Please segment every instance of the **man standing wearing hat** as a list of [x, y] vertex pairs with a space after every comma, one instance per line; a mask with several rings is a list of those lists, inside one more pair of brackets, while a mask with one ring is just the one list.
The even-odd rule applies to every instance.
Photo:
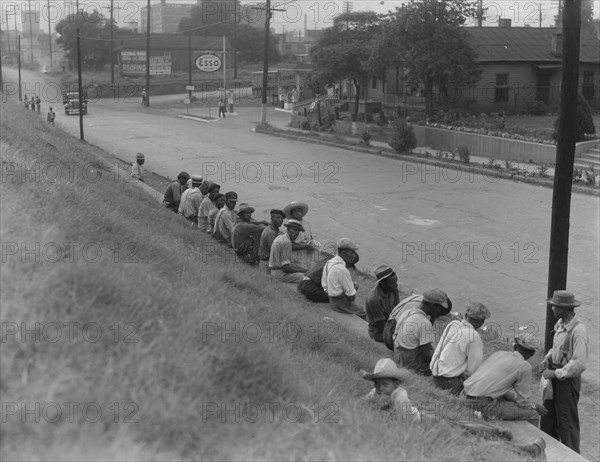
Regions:
[[541, 365], [543, 377], [551, 381], [553, 393], [552, 399], [545, 400], [544, 405], [548, 410], [547, 414], [541, 418], [540, 429], [561, 442], [576, 452], [580, 454], [580, 425], [578, 413], [578, 404], [581, 386], [581, 376], [585, 369], [588, 357], [588, 345], [589, 339], [586, 326], [575, 314], [574, 309], [581, 304], [575, 299], [574, 294], [565, 290], [556, 290], [548, 302], [552, 307], [553, 314], [558, 320], [554, 328], [554, 335], [552, 348], [548, 352]]
[[291, 219], [284, 225], [287, 229], [286, 233], [275, 238], [271, 247], [269, 262], [269, 266], [271, 274], [276, 280], [289, 283], [299, 283], [302, 279], [307, 269], [300, 266], [292, 261], [292, 244], [300, 232], [304, 230], [301, 223], [297, 220]]
[[484, 418], [502, 420], [525, 420], [537, 426], [538, 420], [538, 414], [543, 416], [548, 412], [543, 405], [532, 402], [530, 398], [531, 392], [532, 366], [526, 361], [534, 355], [539, 343], [531, 334], [521, 333], [515, 339], [513, 352], [505, 351], [497, 351], [484, 361], [478, 369], [464, 383], [467, 404], [477, 411], [481, 412]]
[[145, 162], [145, 157], [143, 153], [136, 153], [136, 162], [132, 164], [132, 169], [130, 174], [129, 179], [138, 180], [144, 183], [143, 172], [141, 167]]
[[435, 332], [433, 324], [437, 318], [450, 312], [452, 305], [445, 292], [439, 289], [429, 289], [424, 292], [422, 296], [412, 296], [405, 299], [394, 309], [390, 316], [396, 318], [396, 327], [393, 335], [394, 349], [398, 351], [398, 364], [421, 375], [431, 376], [430, 363], [434, 350], [432, 344], [435, 340]]
[[178, 213], [179, 206], [181, 202], [182, 195], [187, 188], [187, 182], [191, 177], [187, 172], [183, 171], [177, 176], [177, 180], [173, 181], [168, 187], [164, 195], [163, 205], [170, 210], [176, 213]]
[[192, 181], [191, 188], [185, 191], [180, 204], [180, 210], [183, 216], [190, 222], [191, 226], [198, 224], [198, 214], [201, 202], [202, 202], [202, 194], [199, 188], [202, 183], [202, 177], [199, 175], [192, 175]]
[[284, 211], [277, 209], [273, 209], [270, 211], [271, 223], [262, 231], [260, 239], [259, 250], [259, 255], [260, 261], [267, 262], [267, 266], [270, 256], [270, 252], [273, 242], [281, 234], [280, 227], [282, 226], [285, 216]]
[[237, 193], [230, 191], [225, 194], [225, 206], [220, 210], [215, 219], [215, 224], [213, 232], [213, 236], [220, 242], [225, 244], [231, 247], [231, 235], [237, 216], [237, 211], [235, 208], [237, 203], [238, 197]]
[[214, 199], [216, 195], [220, 193], [220, 185], [212, 182], [208, 180], [205, 185], [204, 181], [202, 185], [207, 193], [201, 203], [198, 215], [198, 227], [200, 231], [206, 232], [209, 226], [208, 218], [212, 210], [216, 207], [214, 203]]
[[399, 304], [398, 279], [396, 274], [388, 265], [380, 265], [375, 270], [376, 284], [368, 293], [366, 301], [366, 314], [369, 336], [374, 340], [378, 342], [383, 342], [383, 332], [385, 324], [394, 307]]
[[482, 326], [485, 320], [491, 316], [489, 309], [481, 303], [471, 302], [466, 306], [465, 319], [451, 321], [446, 327], [437, 345], [430, 364], [433, 376], [434, 385], [441, 389], [448, 390], [454, 395], [458, 396], [463, 388], [463, 381], [474, 373], [484, 360], [483, 343], [477, 330]]
[[354, 314], [360, 317], [366, 321], [366, 313], [364, 308], [360, 307], [355, 303], [356, 291], [358, 285], [352, 279], [349, 271], [347, 267], [356, 264], [359, 259], [357, 252], [358, 248], [349, 238], [341, 238], [337, 244], [337, 255], [325, 263], [321, 280], [321, 285], [323, 289], [328, 295], [331, 308], [335, 311], [348, 314]]
[[250, 264], [254, 264], [258, 263], [259, 241], [262, 233], [268, 223], [264, 222], [258, 222], [252, 219], [252, 214], [256, 210], [247, 204], [240, 204], [239, 210], [237, 214], [237, 218], [232, 231], [232, 239], [231, 243], [238, 256], [246, 263]]

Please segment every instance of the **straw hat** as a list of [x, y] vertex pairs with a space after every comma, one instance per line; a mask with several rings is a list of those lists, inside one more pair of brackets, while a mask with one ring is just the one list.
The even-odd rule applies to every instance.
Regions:
[[384, 358], [377, 361], [373, 373], [369, 373], [363, 370], [360, 371], [361, 376], [366, 380], [375, 381], [373, 380], [389, 378], [405, 381], [411, 377], [411, 373], [405, 369], [398, 368], [394, 361], [388, 358]]
[[293, 201], [284, 208], [283, 210], [287, 218], [291, 218], [291, 212], [293, 209], [300, 208], [302, 211], [302, 217], [304, 217], [308, 212], [309, 208], [307, 204], [302, 202], [294, 201]]

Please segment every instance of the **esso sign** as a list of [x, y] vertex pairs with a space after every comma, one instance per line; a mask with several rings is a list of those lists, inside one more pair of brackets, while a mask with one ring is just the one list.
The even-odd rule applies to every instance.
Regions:
[[196, 58], [195, 63], [196, 67], [201, 71], [206, 72], [214, 72], [220, 69], [222, 65], [222, 61], [221, 58], [215, 55], [211, 55], [207, 54], [208, 55], [203, 55]]

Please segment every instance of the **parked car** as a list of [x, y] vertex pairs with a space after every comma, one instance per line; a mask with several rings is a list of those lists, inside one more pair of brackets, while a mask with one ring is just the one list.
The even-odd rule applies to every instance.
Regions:
[[[78, 94], [73, 98], [69, 98], [64, 105], [66, 115], [73, 113], [79, 114], [80, 108], [80, 103]], [[84, 99], [81, 109], [83, 115], [87, 115], [87, 103]]]
[[[79, 92], [77, 91], [69, 91], [63, 90], [62, 92], [63, 100], [63, 104], [65, 104], [70, 100], [77, 99], [78, 101], [79, 97]], [[87, 104], [88, 100], [87, 90], [83, 90], [82, 93], [82, 97], [83, 101]]]

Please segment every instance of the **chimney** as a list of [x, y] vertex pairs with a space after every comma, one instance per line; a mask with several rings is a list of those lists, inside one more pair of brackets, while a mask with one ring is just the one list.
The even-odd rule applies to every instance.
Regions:
[[562, 33], [560, 32], [555, 32], [557, 33], [553, 33], [552, 37], [551, 52], [554, 56], [560, 57], [562, 54]]
[[498, 23], [498, 27], [503, 28], [510, 28], [511, 26], [511, 19], [509, 18], [499, 18]]

